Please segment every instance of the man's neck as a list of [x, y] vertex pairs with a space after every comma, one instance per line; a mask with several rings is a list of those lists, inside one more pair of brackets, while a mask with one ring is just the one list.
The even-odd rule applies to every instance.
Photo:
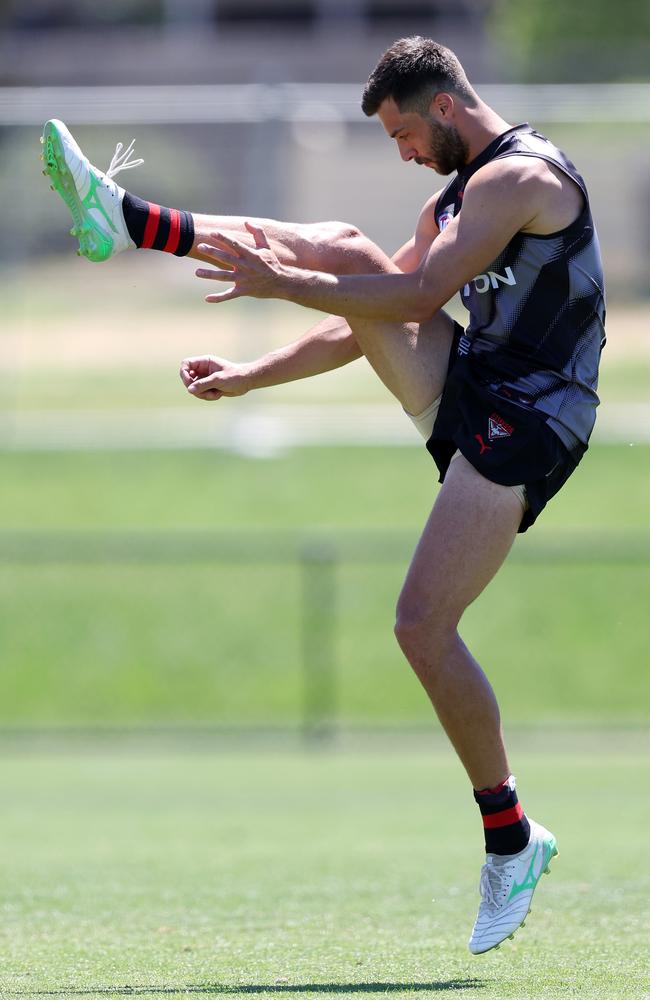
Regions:
[[480, 100], [475, 108], [464, 107], [462, 133], [468, 148], [468, 163], [475, 159], [492, 141], [513, 127], [486, 104]]

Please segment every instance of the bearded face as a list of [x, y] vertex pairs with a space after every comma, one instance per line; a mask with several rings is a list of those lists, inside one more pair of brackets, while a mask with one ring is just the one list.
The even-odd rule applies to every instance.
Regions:
[[468, 145], [462, 138], [454, 125], [442, 126], [433, 119], [429, 119], [429, 148], [427, 157], [415, 157], [415, 163], [432, 167], [440, 174], [445, 175], [462, 169], [467, 162], [469, 157]]

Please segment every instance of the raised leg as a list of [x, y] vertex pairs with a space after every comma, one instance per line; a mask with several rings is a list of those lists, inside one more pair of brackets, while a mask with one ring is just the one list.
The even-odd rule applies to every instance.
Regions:
[[[424, 324], [385, 322], [354, 317], [344, 320], [333, 316], [321, 321], [291, 348], [291, 357], [284, 351], [281, 356], [262, 359], [263, 378], [269, 380], [254, 383], [261, 385], [308, 377], [337, 366], [363, 354], [387, 387], [397, 398], [408, 413], [418, 416], [441, 394], [444, 384], [454, 329], [453, 321], [442, 309]], [[307, 226], [264, 219], [247, 220], [241, 217], [197, 216], [200, 226], [192, 255], [201, 258], [197, 247], [202, 242], [210, 242], [210, 232], [229, 230], [238, 239], [253, 244], [253, 238], [245, 228], [246, 220], [263, 228], [270, 243], [283, 261], [308, 269], [317, 269], [338, 274], [391, 273], [399, 270], [395, 262], [354, 227], [341, 223], [320, 223]], [[325, 345], [325, 351], [313, 351], [316, 344]]]
[[[443, 391], [454, 328], [452, 319], [442, 310], [425, 323], [399, 323], [347, 318], [348, 326], [359, 348], [384, 383], [409, 413], [417, 415], [427, 408]], [[335, 274], [367, 274], [396, 272], [400, 268], [381, 249], [353, 226], [337, 222], [304, 225], [265, 219], [247, 220], [243, 217], [213, 216], [194, 216], [196, 232], [192, 255], [201, 258], [197, 245], [209, 241], [211, 232], [226, 230], [253, 246], [253, 237], [245, 228], [246, 220], [263, 228], [271, 246], [283, 262], [308, 269], [316, 269]], [[316, 331], [330, 321], [321, 321]]]
[[210, 233], [222, 230], [253, 247], [254, 239], [245, 227], [247, 221], [263, 228], [273, 250], [284, 264], [335, 274], [374, 273], [397, 271], [397, 267], [384, 252], [352, 225], [335, 221], [305, 224], [236, 216], [225, 216], [193, 214], [195, 233], [193, 246], [189, 255], [197, 259], [210, 260], [201, 255], [197, 248], [200, 243], [210, 243]]
[[359, 347], [385, 385], [397, 398], [409, 414], [418, 415], [428, 407], [442, 392], [446, 376], [454, 328], [452, 319], [442, 309], [425, 323], [386, 323], [350, 318], [348, 322]]
[[[111, 177], [91, 164], [63, 122], [54, 119], [46, 122], [42, 138], [44, 171], [70, 211], [73, 223], [73, 233], [79, 241], [79, 253], [98, 263], [135, 246], [200, 257], [196, 245], [209, 241], [211, 232], [224, 230], [253, 243], [245, 227], [246, 217], [202, 214], [166, 209], [127, 192], [112, 178], [128, 165], [129, 149], [119, 158], [125, 162], [116, 162]], [[247, 219], [264, 227], [271, 243], [283, 262], [311, 269], [319, 269], [337, 273], [374, 273], [386, 269], [395, 269], [395, 265], [354, 227], [340, 222], [305, 224], [286, 223], [269, 219]]]

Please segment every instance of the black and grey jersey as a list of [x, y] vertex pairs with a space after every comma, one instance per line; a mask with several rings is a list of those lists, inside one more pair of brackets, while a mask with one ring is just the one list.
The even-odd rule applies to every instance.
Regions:
[[447, 185], [436, 203], [435, 218], [441, 231], [462, 209], [463, 193], [468, 180], [479, 169], [490, 161], [512, 155], [525, 155], [541, 158], [562, 170], [578, 185], [584, 197], [584, 207], [578, 218], [566, 228], [550, 235], [516, 234], [488, 268], [461, 289], [461, 298], [471, 317], [458, 351], [471, 357], [473, 369], [485, 384], [514, 402], [545, 414], [546, 421], [569, 449], [579, 442], [587, 444], [595, 419], [598, 362], [604, 341], [605, 302], [603, 272], [598, 240], [591, 214], [585, 183], [573, 164], [557, 147], [527, 124], [515, 126], [496, 138]]

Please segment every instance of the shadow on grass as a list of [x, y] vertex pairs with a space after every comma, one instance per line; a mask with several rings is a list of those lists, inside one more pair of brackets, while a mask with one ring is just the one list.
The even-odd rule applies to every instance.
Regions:
[[355, 995], [360, 994], [403, 992], [439, 992], [483, 988], [487, 983], [483, 980], [469, 978], [427, 982], [396, 983], [390, 982], [354, 983], [258, 984], [229, 985], [225, 984], [192, 985], [177, 987], [103, 987], [84, 989], [36, 990], [25, 991], [17, 990], [4, 991], [3, 996], [50, 996], [54, 997], [93, 996], [119, 997], [145, 995], [178, 996], [193, 994], [217, 996], [221, 995], [290, 994], [314, 993]]

